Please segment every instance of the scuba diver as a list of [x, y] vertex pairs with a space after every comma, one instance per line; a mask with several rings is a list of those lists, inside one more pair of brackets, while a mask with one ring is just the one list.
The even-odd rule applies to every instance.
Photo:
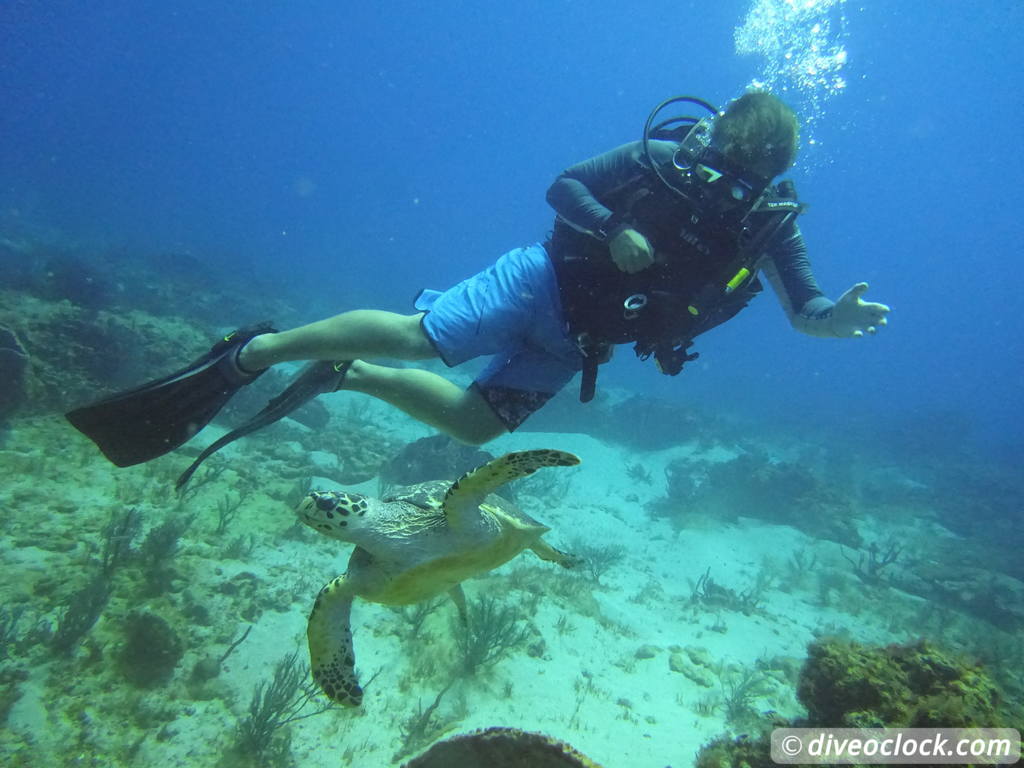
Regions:
[[[490, 267], [443, 292], [422, 291], [410, 316], [370, 309], [350, 311], [281, 333], [262, 325], [230, 333], [199, 360], [169, 376], [68, 413], [68, 419], [120, 467], [147, 461], [180, 446], [208, 423], [233, 394], [271, 366], [288, 361], [311, 360], [289, 386], [249, 422], [209, 446], [179, 481], [180, 488], [203, 459], [230, 441], [281, 418], [320, 393], [341, 390], [363, 392], [394, 405], [416, 419], [468, 444], [481, 444], [518, 427], [582, 370], [580, 399], [593, 398], [598, 367], [618, 344], [631, 343], [640, 359], [652, 358], [664, 374], [675, 375], [698, 354], [689, 351], [696, 336], [734, 316], [762, 289], [759, 274], [770, 283], [794, 329], [816, 337], [851, 338], [870, 335], [886, 324], [887, 305], [862, 300], [868, 284], [858, 282], [833, 303], [817, 286], [796, 219], [802, 208], [791, 182], [771, 183], [792, 165], [797, 151], [798, 123], [792, 109], [768, 92], [747, 92], [721, 112], [705, 100], [678, 96], [657, 106], [648, 119], [641, 139], [570, 167], [550, 186], [546, 198], [557, 214], [548, 241], [511, 250]], [[365, 361], [376, 357], [412, 361], [439, 358], [450, 367], [487, 354], [494, 358], [467, 390], [423, 369], [388, 367]], [[695, 103], [710, 114], [700, 119], [688, 115], [655, 122], [669, 105]]]

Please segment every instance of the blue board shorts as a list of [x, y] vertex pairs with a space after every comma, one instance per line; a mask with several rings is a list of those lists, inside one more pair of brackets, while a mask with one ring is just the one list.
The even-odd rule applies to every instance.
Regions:
[[416, 309], [427, 312], [422, 321], [422, 328], [446, 365], [454, 366], [480, 356], [493, 355], [493, 359], [473, 384], [511, 432], [570, 381], [582, 367], [582, 356], [570, 337], [563, 314], [555, 273], [545, 250], [540, 244], [514, 249], [500, 257], [494, 265], [443, 292], [424, 290], [415, 301]]

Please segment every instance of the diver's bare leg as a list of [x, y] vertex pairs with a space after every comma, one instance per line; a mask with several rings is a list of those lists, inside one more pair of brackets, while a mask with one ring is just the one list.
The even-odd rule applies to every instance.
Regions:
[[463, 390], [448, 380], [431, 372], [408, 368], [391, 368], [355, 360], [345, 376], [342, 389], [366, 393], [395, 406], [414, 418], [436, 428], [465, 443], [479, 445], [507, 432], [506, 426], [499, 420], [481, 394], [474, 389]]
[[386, 367], [367, 363], [357, 358], [393, 358], [409, 361], [435, 358], [439, 355], [427, 338], [420, 324], [422, 313], [408, 316], [377, 310], [355, 310], [288, 331], [257, 336], [244, 347], [239, 356], [239, 363], [243, 368], [254, 371], [282, 362], [296, 360], [353, 360], [341, 388], [366, 393], [394, 405], [416, 419], [467, 443], [482, 444], [508, 431], [476, 390], [463, 390], [441, 376], [422, 370]]
[[409, 361], [435, 358], [438, 354], [428, 340], [420, 325], [422, 314], [404, 315], [378, 310], [355, 310], [280, 333], [260, 335], [251, 340], [240, 353], [238, 362], [245, 370], [254, 371], [282, 362], [300, 360], [349, 360], [357, 358], [393, 358]]

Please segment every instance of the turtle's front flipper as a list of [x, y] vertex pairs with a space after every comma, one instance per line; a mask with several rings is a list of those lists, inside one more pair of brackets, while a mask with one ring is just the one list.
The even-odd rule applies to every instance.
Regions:
[[540, 558], [546, 561], [553, 562], [565, 568], [571, 569], [577, 567], [581, 564], [582, 560], [579, 556], [564, 552], [553, 547], [542, 540], [539, 540], [529, 548]]
[[358, 683], [354, 668], [354, 656], [350, 623], [350, 617], [353, 595], [345, 576], [339, 576], [324, 587], [318, 595], [308, 621], [307, 636], [311, 662], [312, 675], [316, 683], [330, 699], [344, 706], [357, 707], [362, 703], [363, 691]]
[[572, 453], [547, 449], [540, 449], [509, 453], [463, 475], [447, 491], [442, 504], [449, 526], [458, 527], [465, 515], [477, 508], [487, 495], [502, 485], [512, 480], [527, 476], [541, 468], [553, 466], [573, 466], [580, 463], [580, 459]]

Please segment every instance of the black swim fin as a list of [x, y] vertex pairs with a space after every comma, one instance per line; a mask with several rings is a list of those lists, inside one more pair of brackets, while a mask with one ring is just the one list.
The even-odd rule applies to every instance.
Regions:
[[184, 487], [203, 461], [218, 450], [240, 438], [283, 418], [320, 394], [336, 391], [341, 385], [352, 361], [316, 361], [307, 364], [282, 392], [270, 400], [264, 408], [247, 422], [218, 439], [200, 453], [198, 457], [178, 479], [175, 486], [179, 491]]
[[267, 323], [234, 331], [215, 344], [208, 353], [184, 368], [170, 375], [68, 412], [65, 416], [72, 425], [92, 440], [109, 460], [119, 467], [126, 467], [151, 460], [167, 453], [186, 442], [207, 425], [237, 391], [257, 378], [264, 371], [248, 374], [238, 368], [236, 357], [242, 346], [257, 335], [275, 332]]

